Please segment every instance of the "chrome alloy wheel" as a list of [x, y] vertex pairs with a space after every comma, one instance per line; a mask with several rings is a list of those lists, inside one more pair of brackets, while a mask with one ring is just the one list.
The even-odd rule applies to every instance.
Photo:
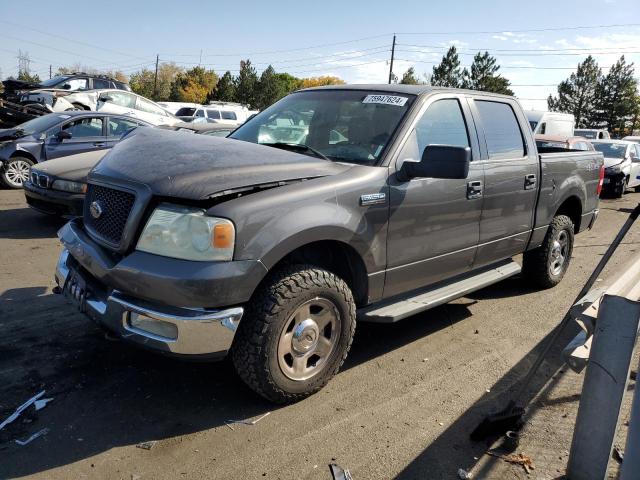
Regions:
[[24, 182], [28, 180], [29, 176], [30, 167], [29, 163], [23, 160], [13, 160], [8, 163], [4, 174], [6, 180], [14, 187], [18, 188], [22, 186]]
[[569, 241], [568, 235], [566, 230], [560, 230], [553, 242], [551, 252], [551, 260], [549, 266], [549, 272], [555, 276], [559, 275], [562, 271], [567, 260]]
[[317, 297], [300, 305], [286, 323], [279, 340], [277, 349], [278, 363], [284, 375], [292, 380], [299, 381], [304, 381], [316, 375], [323, 369], [336, 346], [339, 335], [340, 314], [337, 308], [333, 302], [325, 298]]

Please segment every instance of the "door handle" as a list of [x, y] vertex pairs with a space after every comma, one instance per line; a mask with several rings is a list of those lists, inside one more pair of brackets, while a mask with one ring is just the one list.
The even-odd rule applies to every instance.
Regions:
[[527, 190], [535, 188], [536, 184], [536, 175], [534, 174], [527, 174], [525, 177], [524, 189]]
[[472, 181], [467, 183], [467, 199], [474, 199], [482, 197], [482, 182], [480, 181]]

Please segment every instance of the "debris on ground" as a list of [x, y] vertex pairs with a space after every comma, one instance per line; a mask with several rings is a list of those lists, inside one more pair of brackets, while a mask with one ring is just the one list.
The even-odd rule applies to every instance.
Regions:
[[235, 423], [249, 425], [254, 425], [269, 415], [272, 412], [268, 412], [263, 415], [253, 420], [226, 420], [225, 423], [229, 426], [230, 423]]
[[458, 473], [457, 471], [459, 479], [464, 480], [468, 480], [472, 479], [472, 477], [471, 473], [468, 472], [462, 468], [459, 468]]
[[521, 465], [527, 474], [532, 473], [530, 472], [536, 468], [531, 457], [522, 453], [507, 455], [503, 455], [495, 452], [489, 451], [486, 453], [495, 457], [500, 458], [509, 463], [517, 465]]
[[16, 439], [15, 442], [19, 445], [24, 446], [28, 444], [37, 438], [41, 436], [46, 435], [49, 431], [48, 427], [43, 429], [35, 433], [25, 440], [23, 441]]
[[334, 463], [329, 464], [330, 471], [334, 480], [353, 480], [353, 478], [348, 470], [345, 469]]
[[39, 399], [45, 394], [44, 390], [39, 393], [33, 397], [28, 400], [17, 408], [15, 412], [4, 420], [0, 425], [0, 430], [12, 422], [19, 417], [22, 412]]
[[157, 442], [158, 441], [145, 441], [147, 442], [142, 442], [137, 444], [136, 447], [139, 448], [146, 450], [150, 450], [154, 447]]
[[613, 456], [618, 462], [622, 463], [624, 459], [624, 450], [617, 443], [614, 447], [613, 452]]
[[35, 410], [37, 411], [43, 409], [47, 404], [53, 400], [53, 398], [44, 398], [46, 399], [41, 399], [37, 400], [34, 402]]

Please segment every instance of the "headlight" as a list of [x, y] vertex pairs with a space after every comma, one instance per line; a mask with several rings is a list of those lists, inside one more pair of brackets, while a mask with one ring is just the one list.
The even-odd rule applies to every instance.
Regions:
[[67, 192], [76, 193], [86, 193], [87, 187], [85, 183], [69, 181], [65, 180], [55, 180], [52, 185], [51, 188], [55, 190], [59, 190]]
[[204, 216], [204, 210], [169, 204], [161, 204], [153, 213], [146, 224], [136, 247], [137, 250], [169, 257], [198, 261], [232, 261], [235, 239], [235, 229], [232, 222], [226, 219]]

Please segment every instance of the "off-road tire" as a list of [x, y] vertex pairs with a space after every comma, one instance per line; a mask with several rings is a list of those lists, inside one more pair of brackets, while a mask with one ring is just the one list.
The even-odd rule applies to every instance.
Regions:
[[[523, 274], [527, 280], [536, 286], [544, 289], [554, 287], [561, 281], [569, 267], [574, 243], [574, 225], [570, 218], [564, 215], [559, 215], [554, 217], [549, 227], [541, 246], [533, 250], [525, 252], [523, 256]], [[562, 230], [566, 232], [568, 240], [568, 249], [562, 270], [556, 275], [552, 274], [550, 267], [552, 260], [552, 254], [554, 241]]]
[[[297, 264], [284, 267], [270, 274], [254, 294], [247, 306], [235, 337], [231, 352], [232, 361], [239, 376], [250, 388], [265, 398], [276, 403], [289, 403], [298, 401], [320, 390], [336, 374], [346, 358], [354, 336], [356, 323], [356, 306], [351, 291], [345, 282], [335, 274], [314, 266]], [[318, 297], [327, 299], [333, 303], [340, 315], [337, 330], [339, 334], [332, 352], [328, 357], [324, 367], [314, 376], [306, 380], [294, 381], [287, 377], [279, 366], [277, 349], [281, 332], [297, 308], [305, 302]]]
[[[22, 188], [22, 183], [16, 183], [16, 181], [12, 180], [13, 174], [14, 176], [16, 172], [13, 166], [14, 164], [22, 166], [26, 165], [30, 168], [34, 163], [32, 160], [26, 157], [18, 156], [14, 156], [5, 162], [1, 172], [0, 179], [2, 182], [2, 184], [8, 188], [14, 189], [18, 189]], [[27, 180], [24, 178], [23, 182]]]

